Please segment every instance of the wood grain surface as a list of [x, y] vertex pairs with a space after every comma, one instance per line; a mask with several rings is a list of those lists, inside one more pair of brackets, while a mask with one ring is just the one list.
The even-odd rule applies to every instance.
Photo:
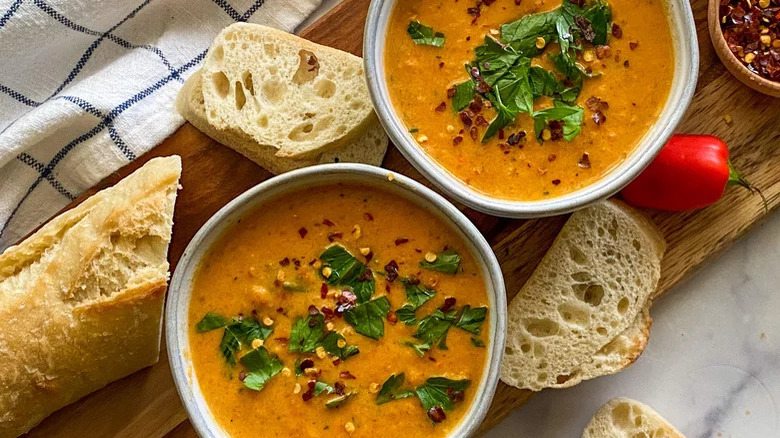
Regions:
[[[694, 0], [692, 4], [701, 52], [699, 81], [693, 103], [678, 128], [678, 132], [715, 134], [731, 145], [733, 163], [746, 177], [763, 190], [772, 208], [777, 206], [780, 193], [780, 101], [753, 91], [732, 77], [718, 60], [711, 46], [707, 32], [707, 0]], [[51, 416], [29, 434], [33, 437], [195, 437], [172, 381], [164, 347], [157, 364], [114, 383]], [[173, 268], [193, 235], [212, 214], [240, 193], [271, 176], [268, 172], [186, 124], [158, 147], [110, 177], [79, 199], [74, 204], [101, 188], [111, 185], [152, 157], [179, 154], [183, 160], [182, 186], [176, 206], [170, 261]], [[669, 245], [656, 298], [667, 292], [704, 262], [724, 249], [766, 216], [760, 201], [741, 190], [732, 189], [714, 206], [694, 212], [682, 213], [649, 212], [655, 223], [663, 230]], [[493, 246], [501, 264], [510, 300], [518, 292], [541, 258], [566, 219], [562, 217], [524, 221], [491, 217], [460, 206]], [[357, 54], [361, 53], [363, 27], [369, 0], [345, 0], [329, 13], [302, 33], [305, 38]], [[488, 430], [531, 397], [532, 392], [515, 389], [501, 383], [481, 431]], [[430, 186], [395, 148], [390, 147], [383, 166], [412, 177]], [[728, 113], [734, 121], [727, 124], [723, 118]]]

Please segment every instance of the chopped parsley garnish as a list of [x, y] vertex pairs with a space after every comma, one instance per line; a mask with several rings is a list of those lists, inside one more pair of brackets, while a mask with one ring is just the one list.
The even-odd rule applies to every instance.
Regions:
[[375, 280], [372, 271], [345, 249], [343, 246], [337, 244], [329, 247], [321, 254], [320, 258], [324, 264], [323, 269], [330, 268], [330, 275], [326, 277], [326, 283], [330, 285], [337, 285], [350, 287], [356, 295], [358, 303], [363, 303], [369, 301], [375, 290]]
[[396, 315], [400, 321], [407, 325], [413, 325], [417, 323], [416, 315], [415, 313], [416, 309], [410, 304], [406, 304], [396, 311]]
[[472, 344], [476, 347], [485, 347], [485, 345], [483, 341], [477, 338], [473, 337], [470, 338]]
[[443, 411], [452, 409], [455, 403], [463, 400], [463, 393], [470, 385], [470, 379], [453, 380], [443, 377], [432, 377], [427, 379], [425, 383], [413, 389], [402, 389], [404, 381], [404, 372], [397, 375], [391, 375], [383, 385], [376, 398], [376, 404], [382, 404], [395, 400], [417, 396], [431, 421], [435, 423], [443, 421], [446, 417]]
[[317, 347], [322, 346], [328, 354], [342, 359], [342, 360], [359, 353], [358, 347], [347, 345], [343, 347], [338, 346], [339, 340], [346, 340], [342, 335], [334, 331], [327, 332], [325, 328], [324, 317], [320, 314], [315, 315], [310, 315], [305, 318], [300, 318], [295, 321], [291, 330], [288, 350], [304, 353], [312, 353], [316, 351]]
[[384, 323], [383, 321], [390, 309], [390, 303], [385, 296], [360, 304], [344, 313], [344, 320], [354, 327], [356, 332], [373, 339], [377, 340], [384, 335]]
[[245, 318], [241, 320], [233, 320], [233, 322], [225, 327], [224, 333], [219, 346], [221, 352], [226, 361], [231, 365], [236, 365], [236, 352], [240, 351], [244, 345], [249, 344], [255, 339], [265, 340], [273, 332], [272, 328], [261, 325], [258, 321], [252, 318]]
[[468, 305], [464, 306], [459, 319], [455, 324], [455, 326], [473, 334], [480, 334], [481, 325], [484, 321], [488, 311], [487, 307], [472, 308]]
[[452, 98], [452, 107], [456, 112], [466, 108], [473, 99], [475, 95], [475, 88], [476, 86], [473, 80], [470, 79], [455, 86], [455, 93]]
[[562, 122], [562, 135], [565, 140], [570, 141], [580, 133], [584, 109], [579, 106], [572, 106], [560, 101], [554, 101], [554, 107], [545, 109], [538, 111], [533, 114], [534, 124], [534, 128], [537, 138], [541, 139], [543, 130], [547, 127], [550, 121], [557, 121]]
[[432, 298], [436, 294], [435, 290], [426, 288], [419, 283], [419, 280], [413, 280], [406, 278], [408, 279], [402, 279], [406, 295], [407, 301], [415, 310]]
[[405, 380], [405, 375], [403, 372], [397, 375], [392, 375], [385, 381], [377, 395], [376, 404], [380, 405], [390, 401], [412, 397], [417, 394], [412, 389], [401, 389]]
[[197, 333], [201, 333], [206, 332], [220, 328], [225, 326], [229, 324], [230, 320], [227, 318], [214, 312], [208, 312], [198, 323], [196, 326]]
[[324, 405], [328, 408], [336, 408], [342, 405], [350, 398], [356, 395], [356, 392], [351, 392], [341, 395], [337, 396], [327, 401]]
[[438, 349], [447, 349], [446, 342], [446, 336], [449, 329], [455, 321], [457, 311], [453, 309], [445, 313], [438, 309], [431, 314], [425, 317], [421, 320], [417, 330], [413, 337], [422, 341], [420, 344], [406, 344], [414, 348], [420, 356], [423, 351], [430, 349], [434, 345], [438, 343]]
[[[431, 262], [424, 260], [419, 263], [419, 266], [425, 269], [432, 270], [449, 274], [454, 274], [458, 271], [461, 261], [459, 254], [453, 250], [448, 250], [438, 254], [435, 260]], [[407, 297], [409, 296], [409, 292], [407, 290]]]
[[265, 347], [261, 347], [251, 351], [241, 357], [240, 362], [248, 371], [243, 381], [244, 385], [248, 388], [258, 391], [262, 390], [266, 382], [272, 377], [281, 371], [283, 364], [276, 355], [271, 357]]
[[410, 21], [407, 31], [416, 45], [426, 45], [438, 47], [442, 47], [445, 42], [445, 37], [443, 33], [434, 31], [431, 27], [426, 26], [417, 21]]
[[318, 396], [324, 393], [330, 394], [334, 392], [334, 388], [328, 384], [324, 382], [320, 381], [316, 381], [314, 385], [314, 391], [313, 389], [314, 396]]

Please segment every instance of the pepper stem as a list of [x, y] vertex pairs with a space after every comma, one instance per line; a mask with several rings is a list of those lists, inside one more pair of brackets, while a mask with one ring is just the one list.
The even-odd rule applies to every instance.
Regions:
[[728, 160], [729, 178], [727, 182], [727, 186], [736, 185], [744, 188], [748, 190], [751, 194], [756, 193], [760, 196], [763, 202], [764, 206], [765, 212], [769, 212], [769, 207], [768, 202], [761, 190], [756, 187], [745, 179], [737, 172], [732, 163], [731, 160]]

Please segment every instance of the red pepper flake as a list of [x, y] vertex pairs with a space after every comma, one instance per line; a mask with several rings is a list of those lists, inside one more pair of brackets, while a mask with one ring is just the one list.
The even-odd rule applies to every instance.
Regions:
[[332, 362], [334, 366], [338, 366], [341, 362], [341, 359], [339, 358], [335, 358]]
[[510, 146], [504, 143], [499, 143], [498, 146], [499, 148], [505, 155], [510, 153]]
[[456, 298], [452, 297], [448, 297], [444, 300], [444, 304], [441, 307], [441, 311], [446, 313], [454, 307], [456, 303]]
[[598, 59], [602, 59], [610, 57], [611, 53], [611, 50], [609, 46], [605, 45], [597, 45], [595, 48], [596, 55]]
[[451, 388], [447, 388], [447, 395], [450, 400], [454, 403], [457, 403], [464, 400], [464, 392], [462, 391], [454, 390]]
[[478, 137], [478, 131], [476, 126], [472, 126], [469, 132], [472, 139], [472, 140], [477, 141]]
[[314, 367], [314, 363], [312, 359], [307, 358], [302, 361], [299, 365], [299, 371], [304, 373], [306, 369], [312, 368]]
[[578, 163], [579, 168], [587, 169], [591, 168], [591, 163], [589, 158], [589, 154], [586, 152], [587, 153], [583, 153], [582, 157]]
[[368, 212], [367, 212], [365, 213], [364, 214], [364, 218], [365, 220], [370, 222], [374, 220], [374, 218], [372, 214]]
[[356, 377], [349, 371], [342, 371], [341, 373], [340, 371], [339, 377], [342, 379], [348, 380], [351, 379], [356, 379]]
[[324, 306], [320, 309], [326, 320], [333, 319], [335, 316], [335, 312], [328, 307]]
[[385, 265], [384, 269], [386, 273], [386, 278], [388, 282], [392, 282], [397, 279], [399, 275], [398, 271], [399, 267], [395, 260], [391, 260], [387, 265]]
[[238, 379], [243, 382], [245, 379], [247, 375], [245, 371], [243, 370], [242, 370], [239, 372]]
[[475, 121], [475, 125], [477, 126], [481, 126], [485, 127], [490, 125], [489, 124], [483, 116], [480, 115], [476, 117]]
[[583, 16], [578, 15], [574, 17], [574, 21], [577, 26], [581, 31], [583, 38], [587, 41], [591, 43], [595, 40], [595, 33], [589, 20]]
[[463, 141], [463, 137], [461, 136], [455, 136], [457, 137], [453, 138], [453, 146], [457, 146]]
[[308, 383], [308, 390], [302, 394], [302, 398], [304, 402], [311, 400], [314, 396], [314, 389], [316, 381], [311, 379]]
[[290, 262], [289, 258], [286, 257], [280, 261], [279, 262], [280, 265], [284, 267], [289, 265], [290, 263]]
[[498, 136], [497, 134], [499, 140], [503, 140], [505, 135], [504, 131], [503, 129], [499, 129], [498, 134]]
[[288, 345], [289, 343], [289, 338], [283, 337], [277, 337], [273, 339], [284, 346]]
[[283, 307], [279, 307], [276, 309], [277, 313], [284, 313], [284, 309]]
[[418, 277], [414, 275], [410, 275], [406, 280], [406, 283], [410, 285], [419, 285], [420, 283], [420, 281]]
[[598, 110], [592, 114], [592, 118], [596, 125], [601, 125], [606, 122], [606, 117], [602, 111]]
[[335, 241], [337, 239], [341, 239], [343, 236], [343, 234], [339, 232], [337, 233], [329, 233], [327, 237], [330, 243], [331, 242]]
[[445, 102], [441, 102], [435, 109], [436, 112], [444, 112], [446, 109], [446, 104]]
[[366, 263], [370, 262], [373, 258], [374, 254], [373, 251], [369, 251], [369, 253], [365, 255]]
[[451, 99], [452, 98], [453, 98], [456, 93], [456, 89], [454, 87], [447, 89], [447, 97]]
[[563, 136], [563, 125], [561, 121], [553, 120], [548, 123], [548, 127], [551, 132], [551, 140], [555, 141], [556, 140], [560, 140]]
[[355, 294], [348, 290], [343, 290], [337, 301], [338, 305], [336, 309], [336, 315], [340, 317], [343, 313], [352, 308], [355, 307], [357, 298]]
[[328, 289], [329, 291], [327, 284], [322, 282], [320, 292], [321, 299], [325, 299], [327, 297]]
[[330, 227], [336, 225], [331, 221], [329, 219], [325, 218], [324, 220], [323, 218], [322, 224]]
[[570, 0], [570, 2], [578, 6], [579, 7], [583, 7], [585, 3], [585, 0]]
[[471, 117], [465, 112], [460, 112], [459, 115], [461, 121], [466, 127], [470, 127], [473, 123]]
[[472, 7], [467, 9], [467, 13], [475, 18], [471, 21], [471, 25], [475, 24], [481, 13], [480, 8], [478, 7]]
[[550, 154], [548, 157], [548, 162], [552, 162], [556, 160], [556, 158], [557, 158], [555, 154]]
[[554, 179], [556, 180], [552, 180], [552, 184], [557, 186], [558, 185], [562, 182], [561, 181], [560, 179]]
[[301, 238], [306, 238], [304, 237], [308, 234], [308, 230], [305, 227], [301, 227], [298, 231], [299, 234]]
[[339, 382], [338, 381], [334, 383], [334, 392], [339, 395], [344, 395], [346, 387], [343, 382]]
[[445, 62], [440, 62], [439, 64], [439, 68], [443, 68], [445, 64], [443, 63]]
[[631, 41], [630, 43], [629, 41], [629, 46], [630, 50], [635, 50], [639, 44], [638, 42]]
[[397, 246], [407, 243], [409, 240], [408, 238], [396, 238], [394, 242], [396, 247]]
[[472, 113], [477, 114], [481, 112], [484, 106], [483, 100], [482, 100], [481, 96], [478, 95], [474, 97], [474, 98], [469, 104], [469, 109]]
[[308, 308], [308, 311], [309, 315], [314, 316], [319, 314], [319, 311], [316, 306], [312, 305], [311, 304]]
[[446, 414], [441, 406], [436, 405], [430, 408], [427, 413], [429, 419], [434, 423], [439, 423], [443, 422], [446, 418]]
[[623, 64], [623, 65], [625, 68], [629, 68], [629, 60], [625, 60]]
[[514, 4], [517, 6], [520, 6], [522, 2], [522, 0], [514, 0]]
[[489, 6], [496, 0], [482, 0], [482, 4], [484, 4], [485, 6]]
[[523, 139], [526, 135], [526, 131], [519, 131], [519, 132], [511, 134], [507, 140], [507, 143], [511, 146], [515, 146], [519, 144]]
[[475, 90], [479, 93], [482, 94], [492, 91], [492, 87], [485, 82], [478, 68], [474, 66], [470, 68], [470, 73], [473, 79], [475, 80], [476, 84]]
[[391, 310], [392, 311], [389, 311], [386, 317], [387, 321], [392, 325], [394, 325], [398, 322], [398, 318], [396, 312]]
[[601, 110], [603, 111], [609, 109], [609, 105], [608, 102], [604, 101], [597, 97], [591, 95], [586, 101], [586, 106], [592, 111], [596, 111]]
[[618, 24], [613, 22], [612, 25], [611, 32], [614, 37], [619, 39], [622, 38], [623, 33], [622, 30]]

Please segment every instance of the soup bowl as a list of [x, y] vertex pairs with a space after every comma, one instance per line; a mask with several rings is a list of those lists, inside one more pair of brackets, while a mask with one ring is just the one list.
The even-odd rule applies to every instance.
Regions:
[[194, 280], [199, 266], [211, 247], [230, 228], [265, 202], [292, 192], [335, 183], [354, 184], [380, 189], [424, 209], [445, 224], [461, 238], [474, 258], [483, 278], [492, 311], [488, 330], [489, 342], [486, 362], [473, 401], [466, 414], [449, 436], [464, 437], [473, 435], [486, 414], [497, 385], [505, 341], [506, 321], [506, 297], [502, 273], [492, 249], [478, 230], [459, 210], [441, 196], [414, 180], [374, 166], [341, 163], [316, 166], [293, 171], [270, 179], [250, 189], [229, 203], [211, 217], [200, 229], [184, 251], [170, 282], [166, 312], [166, 338], [169, 360], [176, 386], [193, 426], [200, 436], [211, 438], [230, 436], [218, 425], [203, 396], [193, 367], [189, 336], [188, 313]]
[[572, 192], [559, 196], [541, 200], [525, 201], [504, 199], [490, 196], [469, 186], [441, 165], [422, 149], [402, 121], [391, 100], [385, 68], [385, 49], [388, 42], [387, 35], [391, 14], [399, 0], [373, 0], [368, 11], [363, 50], [366, 76], [374, 106], [381, 122], [395, 145], [412, 165], [441, 190], [463, 204], [481, 212], [501, 217], [522, 218], [542, 217], [566, 213], [586, 206], [615, 194], [637, 176], [653, 159], [671, 135], [691, 101], [696, 85], [699, 58], [696, 31], [690, 4], [684, 0], [667, 0], [668, 22], [671, 30], [674, 62], [673, 79], [668, 97], [657, 118], [631, 152], [617, 165], [593, 183]]

